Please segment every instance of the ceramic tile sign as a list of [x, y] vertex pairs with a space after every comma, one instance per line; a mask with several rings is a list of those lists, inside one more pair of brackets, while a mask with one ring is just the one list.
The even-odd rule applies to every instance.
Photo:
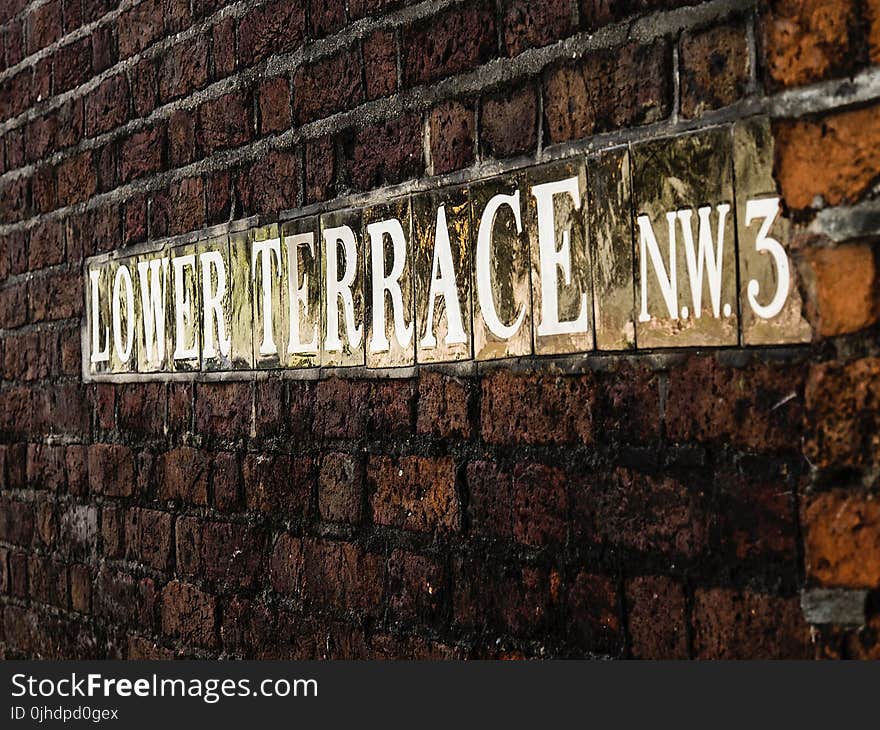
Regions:
[[408, 372], [416, 365], [535, 357], [589, 357], [596, 353], [691, 347], [789, 344], [809, 341], [812, 332], [804, 319], [796, 274], [787, 250], [789, 229], [772, 176], [773, 142], [767, 119], [757, 118], [697, 132], [623, 146], [454, 185], [382, 198], [380, 191], [354, 207], [248, 220], [89, 259], [84, 269], [83, 377], [88, 380], [171, 379], [201, 377], [249, 378], [262, 371], [300, 371], [300, 377], [317, 377], [338, 369], [385, 374]]
[[635, 224], [636, 337], [639, 348], [736, 345], [738, 341], [738, 317], [732, 135], [727, 127], [711, 131], [641, 144], [632, 148], [632, 183]]

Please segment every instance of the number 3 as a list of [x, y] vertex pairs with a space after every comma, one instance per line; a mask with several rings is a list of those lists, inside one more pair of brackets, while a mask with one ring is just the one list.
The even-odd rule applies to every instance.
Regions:
[[779, 213], [780, 197], [749, 200], [746, 205], [745, 225], [749, 226], [755, 218], [762, 218], [763, 221], [756, 237], [755, 246], [757, 251], [769, 253], [774, 259], [778, 276], [778, 282], [776, 292], [768, 305], [763, 306], [756, 300], [761, 286], [754, 278], [748, 282], [747, 294], [750, 306], [759, 317], [769, 319], [779, 314], [785, 303], [789, 289], [790, 275], [788, 258], [784, 248], [779, 241], [769, 236], [769, 231]]

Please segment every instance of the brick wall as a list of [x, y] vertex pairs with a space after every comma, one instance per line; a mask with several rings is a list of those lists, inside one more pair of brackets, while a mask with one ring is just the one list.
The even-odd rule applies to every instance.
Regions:
[[[0, 654], [10, 657], [571, 657], [880, 657], [880, 436], [880, 359], [876, 254], [880, 206], [872, 201], [880, 173], [880, 35], [880, 4], [875, 0], [547, 1], [267, 0], [1, 0], [0, 25]], [[798, 272], [814, 342], [806, 346], [594, 356], [573, 373], [530, 360], [465, 376], [424, 368], [412, 379], [163, 383], [82, 385], [81, 374], [82, 262], [86, 256], [244, 216], [333, 200], [431, 175], [446, 183], [491, 168], [498, 159], [537, 161], [757, 115], [771, 115], [776, 146], [776, 179], [793, 227], [787, 245]]]

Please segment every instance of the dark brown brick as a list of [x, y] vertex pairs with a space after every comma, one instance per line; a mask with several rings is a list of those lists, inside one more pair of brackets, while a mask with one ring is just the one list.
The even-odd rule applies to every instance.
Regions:
[[628, 609], [628, 622], [633, 656], [642, 659], [688, 659], [686, 615], [686, 600], [682, 586], [672, 579], [661, 576], [642, 576], [628, 580], [626, 586], [626, 598]]
[[215, 597], [189, 584], [174, 580], [167, 584], [161, 593], [161, 631], [166, 635], [181, 638], [184, 642], [209, 648], [215, 647], [218, 643], [217, 628], [217, 603]]
[[238, 28], [238, 48], [239, 62], [244, 66], [249, 66], [262, 60], [271, 54], [285, 53], [294, 50], [302, 44], [305, 34], [305, 2], [289, 2], [285, 0], [275, 0], [255, 8], [241, 18]]
[[681, 112], [687, 117], [698, 117], [706, 111], [730, 105], [744, 96], [749, 82], [749, 53], [745, 27], [740, 25], [724, 25], [683, 36], [680, 49], [681, 79]]
[[196, 137], [201, 155], [208, 155], [219, 149], [240, 146], [251, 139], [253, 130], [252, 123], [252, 111], [249, 95], [246, 91], [238, 90], [208, 101], [199, 106]]
[[165, 143], [166, 129], [164, 124], [160, 124], [136, 133], [121, 142], [120, 149], [120, 178], [123, 183], [160, 171], [162, 167], [162, 153]]
[[489, 98], [482, 102], [481, 113], [480, 142], [482, 154], [486, 156], [503, 157], [530, 152], [537, 148], [538, 104], [535, 88], [529, 86]]
[[321, 518], [333, 522], [358, 523], [361, 517], [361, 505], [364, 477], [362, 464], [356, 456], [343, 453], [328, 453], [321, 461], [318, 482], [318, 506]]
[[512, 0], [507, 3], [503, 13], [503, 32], [504, 46], [508, 56], [514, 56], [529, 48], [548, 45], [573, 33], [576, 28], [570, 0], [542, 0], [529, 2], [525, 0]]
[[202, 228], [206, 218], [203, 181], [198, 177], [190, 177], [171, 184], [167, 190], [154, 194], [150, 206], [151, 233], [155, 236], [172, 235]]
[[188, 95], [205, 85], [208, 80], [208, 37], [200, 36], [195, 39], [176, 44], [169, 49], [159, 62], [158, 83], [160, 102], [165, 103], [176, 98]]
[[166, 570], [170, 566], [172, 557], [172, 541], [173, 519], [170, 513], [147, 509], [133, 508], [127, 511], [125, 517], [125, 541], [126, 559], [144, 564], [157, 570]]
[[127, 80], [124, 74], [118, 74], [105, 80], [85, 97], [85, 134], [90, 137], [110, 130], [124, 123], [128, 118], [128, 112], [130, 92]]
[[391, 95], [397, 90], [397, 55], [396, 38], [393, 31], [378, 30], [366, 37], [363, 42], [364, 71], [366, 88], [366, 97], [371, 100]]
[[122, 13], [118, 20], [118, 42], [120, 59], [125, 59], [151, 45], [164, 34], [163, 9], [163, 0], [145, 0]]
[[304, 124], [327, 117], [334, 113], [354, 107], [364, 100], [360, 59], [360, 54], [354, 46], [335, 55], [298, 69], [293, 78], [293, 89], [294, 107], [297, 123]]
[[409, 114], [387, 122], [381, 126], [365, 128], [354, 133], [346, 148], [346, 165], [348, 176], [357, 190], [368, 190], [419, 176], [424, 170], [421, 121], [418, 115]]
[[434, 174], [441, 174], [472, 165], [475, 159], [475, 116], [473, 106], [456, 101], [443, 103], [432, 110], [429, 116], [430, 152]]
[[281, 132], [290, 127], [291, 121], [291, 102], [289, 82], [286, 77], [278, 76], [267, 79], [263, 79], [260, 83], [259, 90], [260, 134], [267, 134]]

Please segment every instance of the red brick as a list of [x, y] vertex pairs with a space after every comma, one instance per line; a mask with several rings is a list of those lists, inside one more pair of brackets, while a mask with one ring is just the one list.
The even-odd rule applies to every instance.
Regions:
[[55, 112], [57, 119], [56, 143], [59, 149], [76, 144], [82, 136], [84, 127], [84, 103], [82, 98], [76, 98], [62, 104]]
[[165, 103], [176, 98], [188, 95], [204, 86], [208, 80], [208, 39], [205, 35], [195, 39], [176, 44], [169, 49], [159, 62], [158, 83], [160, 102]]
[[469, 414], [470, 402], [470, 389], [468, 383], [460, 379], [444, 375], [438, 372], [424, 369], [419, 373], [418, 393], [417, 429], [419, 433], [430, 433], [446, 438], [457, 438], [466, 439], [470, 437], [472, 430]]
[[412, 4], [414, 0], [350, 0], [349, 5], [349, 17], [354, 20], [386, 13], [405, 4]]
[[837, 489], [830, 492], [811, 495], [805, 499], [802, 509], [805, 561], [808, 580], [824, 586], [875, 589], [880, 583], [880, 502], [870, 493]]
[[249, 66], [262, 60], [271, 54], [285, 53], [294, 50], [302, 44], [305, 34], [305, 3], [276, 0], [255, 8], [240, 19], [238, 30], [238, 46], [239, 62], [244, 66]]
[[90, 568], [86, 565], [80, 564], [75, 564], [70, 566], [70, 588], [71, 606], [74, 611], [87, 614], [91, 612], [92, 592], [92, 584]]
[[164, 17], [166, 34], [177, 33], [187, 28], [192, 25], [193, 17], [190, 7], [190, 0], [165, 0], [164, 7]]
[[161, 628], [164, 635], [180, 637], [183, 642], [209, 648], [216, 647], [218, 643], [217, 630], [217, 603], [215, 597], [198, 589], [192, 585], [175, 580], [167, 584], [161, 593]]
[[619, 467], [610, 472], [571, 478], [572, 484], [573, 535], [577, 538], [609, 545], [619, 545], [645, 552], [679, 553], [686, 556], [697, 556], [705, 550], [709, 541], [708, 498], [702, 488], [691, 488], [671, 477], [651, 477]]
[[323, 2], [311, 3], [309, 15], [310, 37], [317, 38], [331, 34], [344, 26], [345, 22], [345, 0], [324, 0]]
[[597, 376], [600, 395], [600, 404], [597, 421], [603, 432], [614, 434], [624, 442], [643, 443], [659, 437], [661, 420], [660, 407], [660, 388], [657, 374], [647, 368], [625, 362], [612, 369]]
[[437, 530], [445, 532], [459, 530], [461, 520], [459, 504], [455, 489], [455, 463], [449, 456], [434, 459], [419, 457], [403, 457], [396, 462], [388, 457], [374, 456], [369, 459], [367, 470], [367, 481], [373, 518], [377, 523], [410, 531], [431, 532]]
[[179, 167], [195, 161], [195, 123], [193, 115], [187, 110], [178, 110], [171, 115], [168, 124], [168, 139], [169, 161], [172, 166]]
[[162, 454], [160, 458], [160, 482], [158, 486], [158, 495], [160, 499], [180, 500], [188, 504], [207, 505], [208, 477], [210, 462], [210, 454], [206, 451], [186, 446], [182, 446]]
[[804, 453], [813, 465], [819, 468], [834, 466], [862, 466], [880, 463], [880, 452], [876, 435], [880, 430], [880, 358], [864, 358], [847, 363], [831, 362], [813, 365], [810, 369], [805, 391], [806, 413], [806, 432], [804, 442]]
[[208, 155], [219, 149], [241, 146], [252, 138], [251, 103], [247, 91], [237, 90], [208, 101], [199, 106], [198, 111], [196, 138], [199, 150], [202, 155]]
[[218, 80], [226, 77], [234, 72], [237, 63], [236, 48], [236, 17], [230, 16], [212, 26], [213, 37], [212, 41], [213, 79]]
[[166, 386], [162, 383], [133, 383], [119, 387], [118, 410], [118, 428], [122, 431], [130, 433], [160, 436], [164, 435], [164, 409], [166, 393]]
[[118, 558], [124, 555], [124, 537], [123, 508], [115, 506], [104, 506], [101, 511], [101, 536], [104, 555], [108, 558]]
[[291, 121], [291, 106], [289, 82], [286, 77], [278, 76], [260, 81], [259, 93], [260, 127], [261, 134], [267, 134], [281, 132], [290, 127]]
[[121, 61], [149, 46], [159, 39], [164, 33], [164, 29], [162, 0], [146, 0], [130, 8], [119, 16], [117, 27], [119, 54]]
[[96, 615], [103, 617], [119, 625], [133, 626], [152, 630], [154, 623], [154, 613], [158, 598], [156, 587], [152, 579], [148, 578], [137, 579], [132, 576], [104, 567], [98, 574], [93, 595]]
[[232, 217], [232, 212], [234, 203], [232, 195], [232, 179], [229, 171], [219, 171], [205, 177], [204, 181], [207, 205], [207, 222], [209, 226], [230, 221]]
[[468, 489], [468, 512], [471, 529], [477, 534], [490, 535], [512, 540], [513, 532], [513, 476], [511, 472], [490, 461], [478, 461], [467, 464], [466, 477]]
[[869, 32], [868, 37], [870, 62], [874, 64], [880, 63], [880, 2], [877, 0], [867, 0], [867, 4], [865, 10], [866, 17], [869, 22]]
[[880, 106], [833, 113], [819, 118], [781, 121], [775, 125], [776, 151], [775, 174], [786, 205], [795, 210], [810, 208], [819, 197], [828, 205], [855, 202], [869, 190], [880, 173], [880, 145], [877, 140], [880, 133]]
[[798, 598], [785, 598], [760, 594], [749, 591], [740, 592], [729, 589], [697, 589], [693, 608], [694, 650], [699, 659], [753, 659], [758, 658], [805, 659], [811, 656], [809, 630], [803, 618]]
[[167, 570], [171, 564], [172, 548], [172, 533], [173, 519], [170, 513], [146, 509], [132, 508], [125, 513], [125, 537], [126, 559], [144, 564], [157, 570]]
[[663, 576], [642, 576], [628, 580], [626, 586], [626, 598], [628, 610], [628, 625], [633, 656], [640, 659], [688, 659], [687, 638], [686, 599], [682, 586], [674, 580]]
[[321, 462], [318, 480], [318, 508], [322, 519], [333, 522], [358, 523], [361, 517], [361, 502], [363, 491], [363, 468], [358, 457], [349, 454], [333, 452], [325, 455]]
[[91, 137], [110, 130], [124, 123], [128, 118], [130, 92], [127, 80], [124, 74], [118, 74], [103, 81], [85, 97], [85, 135]]
[[[53, 90], [56, 95], [75, 88], [86, 82], [92, 75], [93, 71], [92, 62], [92, 47], [91, 40], [87, 37], [62, 46], [52, 56], [53, 82]], [[96, 69], [96, 73], [104, 69]]]
[[405, 30], [402, 37], [404, 80], [406, 87], [426, 83], [470, 70], [486, 62], [497, 55], [497, 43], [494, 8], [482, 2], [473, 7], [455, 8], [433, 17], [430, 23], [421, 22]]
[[352, 108], [362, 102], [364, 98], [360, 60], [360, 54], [357, 48], [353, 47], [309, 65], [301, 67], [295, 72], [293, 79], [293, 94], [296, 119], [299, 124], [304, 124], [327, 117], [334, 113]]
[[151, 233], [155, 237], [170, 235], [197, 230], [203, 226], [206, 218], [203, 181], [200, 177], [189, 177], [173, 183], [164, 191], [154, 194], [150, 206]]
[[61, 206], [70, 205], [85, 201], [97, 192], [97, 182], [93, 167], [93, 152], [86, 151], [68, 158], [61, 162], [57, 170], [57, 186], [58, 202]]
[[102, 494], [106, 496], [131, 496], [134, 486], [134, 458], [131, 450], [126, 446], [107, 444], [95, 444], [89, 447], [88, 456], [88, 466], [90, 491], [95, 494]]
[[374, 127], [370, 127], [354, 132], [346, 150], [346, 169], [351, 182], [357, 190], [368, 190], [419, 176], [424, 170], [421, 121], [418, 115], [408, 114]]
[[590, 444], [593, 440], [593, 406], [596, 396], [595, 378], [591, 375], [569, 377], [538, 375], [520, 375], [500, 369], [487, 374], [482, 380], [481, 417], [482, 437], [489, 443], [555, 444], [574, 443]]
[[498, 96], [488, 98], [482, 102], [480, 121], [481, 126], [479, 136], [482, 154], [486, 156], [505, 157], [534, 151], [537, 145], [538, 127], [538, 101], [534, 87], [527, 86], [517, 90], [510, 90]]
[[399, 379], [388, 380], [376, 382], [373, 387], [371, 401], [372, 411], [368, 426], [372, 432], [382, 433], [391, 436], [402, 436], [413, 431], [412, 425], [413, 403], [416, 397], [416, 390], [415, 383], [409, 380]]
[[[118, 60], [118, 54], [116, 48], [114, 29], [110, 26], [101, 26], [93, 29], [91, 35], [92, 67], [93, 74], [98, 74], [115, 65]], [[55, 93], [57, 94], [58, 90], [56, 85]]]
[[120, 146], [120, 176], [123, 183], [160, 171], [162, 167], [162, 153], [165, 143], [165, 124], [160, 124], [136, 133], [124, 140]]
[[376, 99], [391, 95], [397, 90], [397, 59], [396, 38], [393, 31], [383, 30], [377, 30], [363, 40], [364, 73], [367, 99]]
[[256, 381], [254, 388], [254, 422], [253, 433], [258, 437], [267, 438], [276, 437], [285, 431], [285, 416], [286, 386], [285, 382], [279, 379]]
[[312, 461], [309, 457], [295, 458], [285, 455], [254, 454], [250, 453], [244, 457], [242, 468], [245, 498], [248, 509], [272, 513], [309, 513], [314, 473]]
[[813, 248], [805, 252], [815, 286], [815, 304], [817, 319], [817, 329], [822, 336], [827, 337], [855, 332], [875, 323], [880, 313], [876, 261], [872, 246], [856, 243], [829, 247]]
[[[571, 621], [571, 630], [579, 644], [593, 651], [616, 652], [620, 641], [619, 601], [615, 582], [607, 577], [580, 571], [574, 577], [567, 590], [567, 604]], [[551, 592], [553, 587], [551, 575]]]
[[301, 591], [304, 601], [308, 604], [337, 607], [347, 610], [377, 613], [380, 609], [385, 580], [386, 562], [382, 556], [364, 551], [358, 546], [348, 543], [309, 538], [303, 541], [303, 572], [301, 578]]
[[305, 145], [305, 203], [320, 202], [333, 198], [334, 184], [336, 170], [335, 157], [335, 144], [332, 137], [323, 137], [316, 140], [308, 140]]
[[704, 441], [719, 440], [737, 447], [753, 450], [770, 451], [797, 448], [799, 444], [802, 413], [803, 368], [799, 365], [782, 365], [757, 362], [741, 369], [721, 366], [714, 357], [692, 357], [670, 372], [666, 408], [666, 425], [668, 437], [675, 441], [699, 440]]
[[21, 552], [13, 552], [8, 555], [9, 587], [9, 593], [14, 597], [23, 599], [28, 597], [28, 557], [27, 553]]
[[0, 540], [27, 548], [31, 543], [34, 531], [34, 512], [32, 504], [16, 500], [0, 498], [0, 505], [2, 509], [0, 513]]
[[51, 0], [31, 11], [27, 16], [27, 36], [28, 40], [27, 51], [29, 55], [47, 47], [59, 39], [62, 34], [62, 8], [60, 0]]
[[670, 50], [665, 41], [658, 41], [648, 46], [628, 45], [620, 48], [593, 52], [578, 61], [553, 68], [545, 76], [544, 90], [545, 95], [544, 110], [550, 142], [557, 143], [588, 137], [599, 132], [651, 123], [667, 117], [671, 109]]
[[370, 390], [370, 383], [361, 381], [335, 378], [331, 378], [317, 383], [314, 412], [315, 416], [314, 430], [317, 434], [326, 438], [357, 438], [363, 434], [367, 425]]
[[201, 536], [201, 571], [205, 578], [223, 584], [231, 584], [241, 588], [253, 588], [262, 585], [267, 547], [265, 534], [259, 529], [249, 525], [215, 521], [206, 521], [203, 526]]
[[29, 215], [29, 204], [30, 180], [26, 178], [18, 178], [4, 184], [0, 183], [0, 221], [8, 223], [22, 220]]
[[567, 513], [568, 505], [565, 474], [561, 470], [539, 464], [520, 463], [515, 469], [513, 484], [513, 537], [519, 542], [534, 546], [542, 546], [548, 544], [561, 544], [565, 542], [567, 531]]
[[299, 538], [283, 533], [278, 538], [275, 543], [270, 560], [270, 578], [273, 589], [279, 593], [290, 594], [295, 594], [299, 592], [303, 567], [302, 562], [302, 544]]
[[238, 187], [243, 209], [248, 214], [256, 213], [271, 214], [281, 210], [295, 208], [299, 199], [300, 179], [298, 154], [293, 152], [273, 150], [243, 171], [238, 178]]
[[155, 59], [149, 58], [140, 60], [130, 71], [129, 80], [134, 113], [139, 117], [146, 117], [158, 106], [158, 72], [156, 66]]
[[60, 607], [66, 609], [69, 602], [68, 579], [66, 566], [62, 563], [35, 555], [30, 555], [28, 562], [28, 568], [29, 598], [33, 601]]
[[853, 67], [856, 56], [856, 39], [851, 36], [851, 29], [856, 27], [854, 3], [848, 0], [769, 0], [759, 26], [763, 30], [762, 45], [765, 56], [767, 76], [775, 88], [799, 85], [843, 74]]
[[215, 455], [213, 465], [212, 490], [215, 508], [222, 511], [235, 511], [241, 506], [242, 482], [240, 468], [236, 454], [229, 452], [220, 452]]
[[529, 48], [545, 46], [568, 36], [576, 30], [571, 3], [567, 0], [543, 0], [528, 2], [524, 0], [513, 0], [506, 5], [503, 13], [503, 38], [507, 56], [514, 56]]
[[27, 284], [23, 282], [18, 284], [12, 285], [0, 290], [0, 327], [7, 329], [18, 327], [27, 322]]
[[749, 52], [745, 26], [740, 25], [724, 25], [693, 33], [685, 34], [681, 41], [680, 59], [681, 71], [681, 110], [685, 117], [699, 117], [706, 111], [727, 106], [741, 99], [746, 93], [749, 81]]
[[391, 553], [388, 566], [388, 597], [389, 607], [396, 616], [405, 620], [416, 620], [429, 623], [439, 619], [447, 601], [446, 576], [443, 565], [435, 559], [398, 549]]
[[435, 107], [429, 116], [430, 152], [434, 174], [442, 174], [471, 165], [475, 160], [475, 115], [472, 106], [456, 101], [450, 101]]
[[220, 383], [200, 384], [196, 391], [196, 428], [199, 432], [225, 439], [234, 439], [246, 436], [250, 433], [252, 401], [252, 391], [250, 383]]
[[60, 222], [56, 219], [44, 222], [31, 229], [28, 251], [28, 265], [31, 270], [38, 269], [59, 264], [64, 260], [64, 242], [63, 229]]

